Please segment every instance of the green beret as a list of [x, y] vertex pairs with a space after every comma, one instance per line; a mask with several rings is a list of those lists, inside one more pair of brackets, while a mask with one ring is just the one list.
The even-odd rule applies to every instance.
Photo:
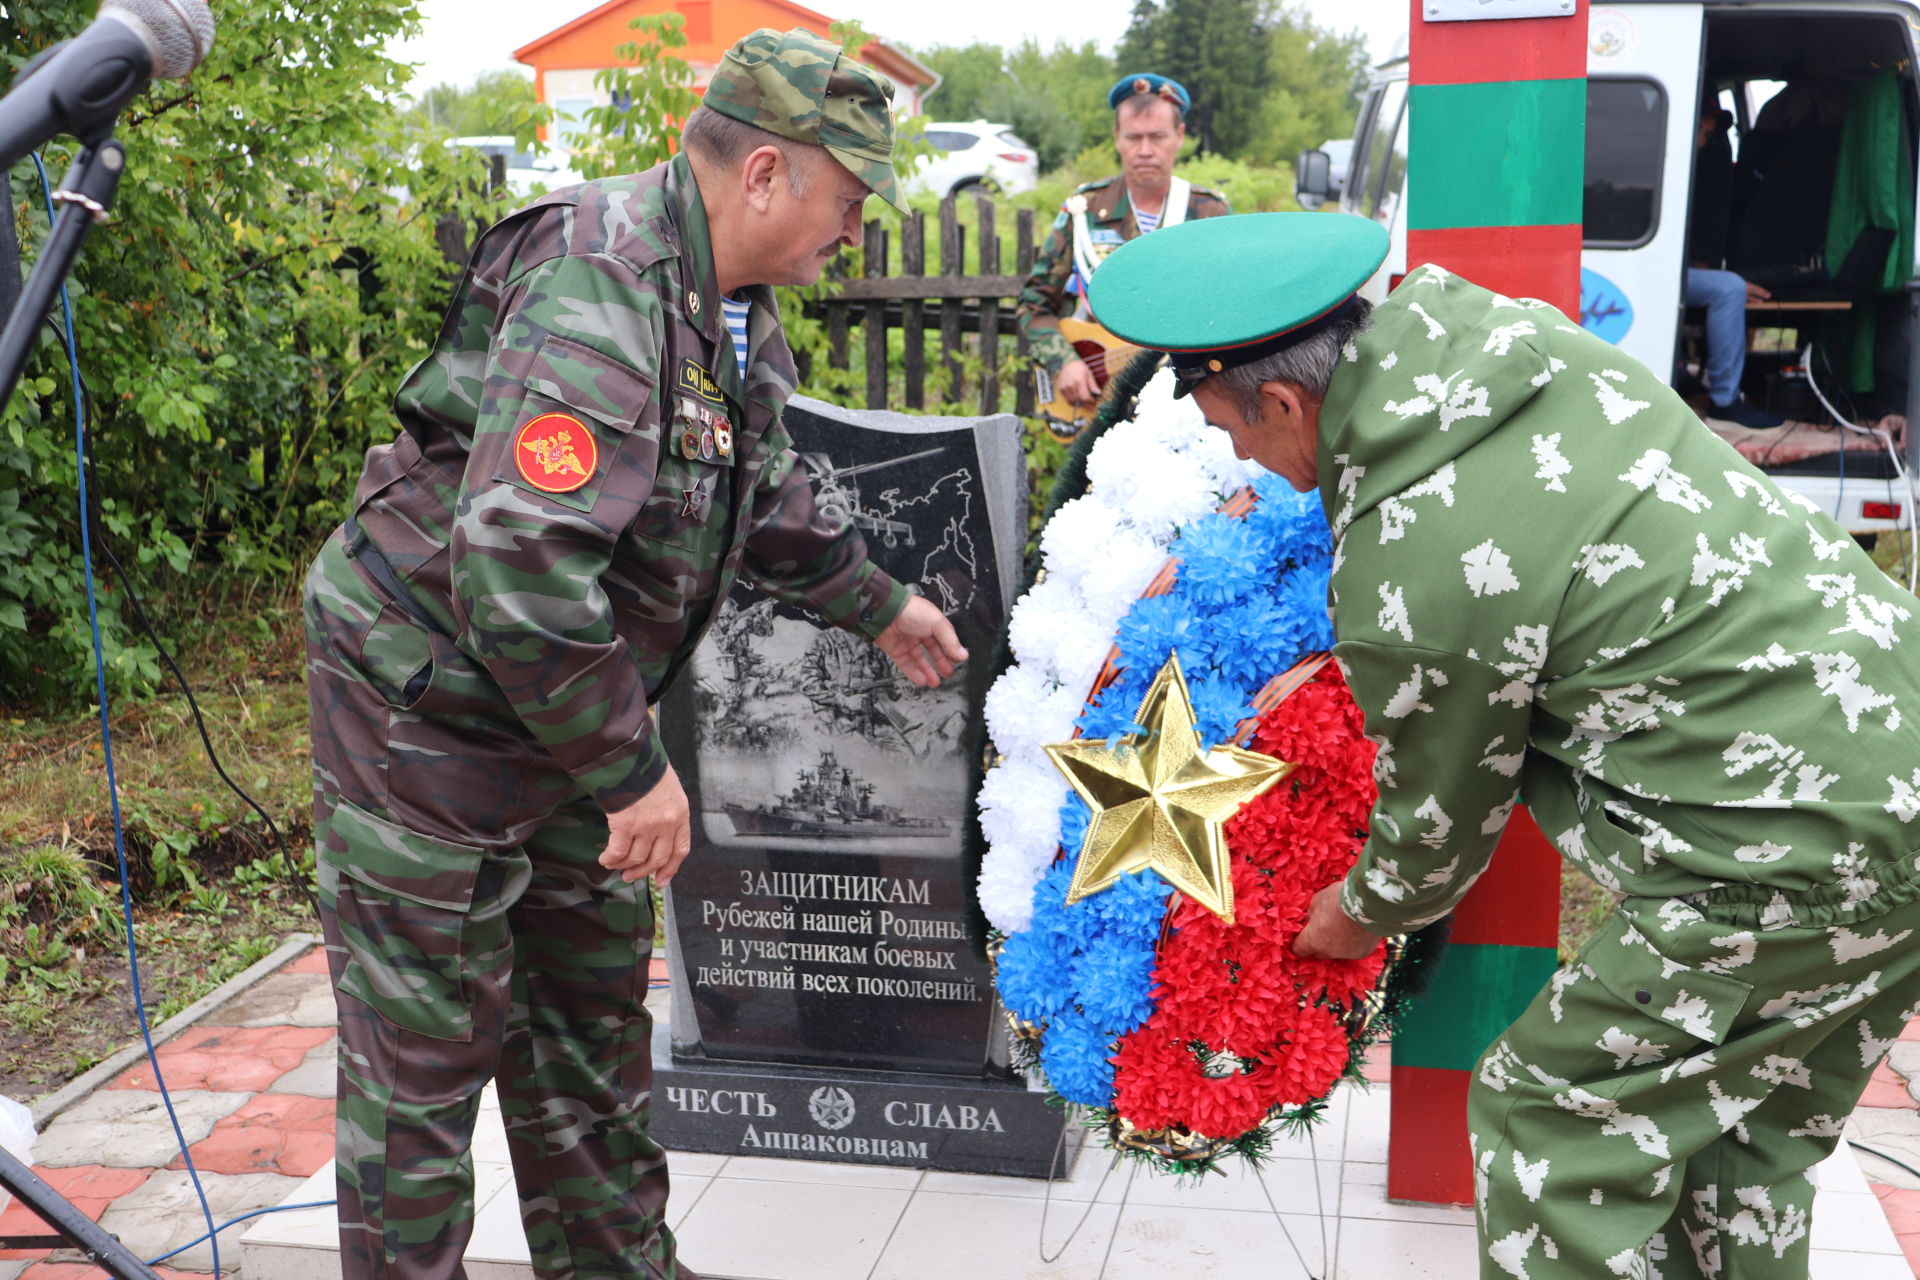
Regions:
[[1389, 243], [1388, 231], [1368, 218], [1340, 213], [1264, 213], [1202, 219], [1159, 230], [1122, 245], [1102, 263], [1089, 284], [1089, 305], [1099, 324], [1129, 343], [1170, 353], [1182, 396], [1212, 373], [1261, 359], [1315, 334], [1353, 310], [1348, 304], [1385, 259]]

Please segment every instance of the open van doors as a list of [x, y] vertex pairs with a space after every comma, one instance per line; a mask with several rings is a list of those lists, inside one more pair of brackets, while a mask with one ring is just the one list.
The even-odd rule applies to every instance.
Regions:
[[[1751, 338], [1743, 386], [1748, 398], [1805, 425], [1728, 440], [1783, 485], [1809, 499], [1857, 534], [1912, 527], [1916, 504], [1909, 483], [1920, 440], [1909, 430], [1904, 460], [1891, 458], [1878, 437], [1832, 430], [1834, 415], [1852, 423], [1920, 423], [1914, 173], [1920, 157], [1920, 85], [1916, 85], [1917, 0], [1705, 0], [1643, 3], [1617, 0], [1590, 9], [1580, 322], [1664, 377], [1686, 381], [1703, 361], [1702, 316], [1683, 306], [1688, 263], [1730, 270], [1773, 291], [1773, 299], [1748, 309]], [[1378, 302], [1407, 270], [1408, 63], [1403, 54], [1378, 66], [1360, 110], [1341, 208], [1378, 220], [1391, 233], [1388, 257], [1363, 293]], [[1702, 101], [1734, 119], [1715, 180], [1695, 189]], [[1704, 248], [1691, 242], [1717, 220], [1725, 247]], [[1864, 169], [1873, 194], [1854, 197]], [[1741, 429], [1714, 423], [1726, 439]]]

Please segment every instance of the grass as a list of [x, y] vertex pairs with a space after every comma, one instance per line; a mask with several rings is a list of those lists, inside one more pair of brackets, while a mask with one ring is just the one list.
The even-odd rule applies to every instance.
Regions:
[[[96, 710], [80, 707], [61, 712], [0, 717], [0, 1093], [26, 1097], [61, 1083], [139, 1034], [131, 998], [120, 882]], [[224, 784], [211, 765], [186, 697], [172, 684], [155, 697], [111, 706], [114, 756], [145, 1008], [149, 1021], [162, 1021], [272, 950], [285, 935], [319, 927], [264, 822]], [[182, 658], [211, 740], [227, 773], [271, 815], [303, 881], [311, 883], [307, 718], [297, 614], [289, 602], [237, 598], [190, 629], [201, 638]]]

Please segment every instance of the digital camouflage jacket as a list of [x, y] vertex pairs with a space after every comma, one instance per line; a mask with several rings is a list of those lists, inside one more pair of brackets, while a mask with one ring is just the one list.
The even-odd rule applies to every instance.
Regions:
[[[1063, 206], [1038, 253], [1032, 273], [1027, 278], [1017, 301], [1016, 318], [1028, 339], [1031, 358], [1053, 375], [1077, 355], [1059, 333], [1059, 319], [1074, 315], [1079, 294], [1070, 290], [1074, 273], [1071, 216]], [[1118, 176], [1081, 185], [1074, 193], [1088, 199], [1087, 223], [1095, 252], [1107, 251], [1141, 235], [1123, 178]], [[1194, 185], [1190, 191], [1186, 220], [1232, 213], [1227, 200], [1220, 193]]]
[[797, 376], [769, 288], [750, 289], [749, 369], [738, 369], [719, 301], [706, 216], [689, 164], [682, 156], [645, 173], [596, 182], [550, 195], [496, 225], [479, 241], [432, 353], [408, 375], [395, 398], [403, 435], [370, 451], [354, 504], [361, 538], [413, 610], [487, 671], [530, 750], [545, 750], [610, 812], [633, 802], [658, 782], [668, 763], [648, 714], [738, 577], [871, 638], [904, 608], [907, 591], [869, 562], [858, 531], [823, 516], [779, 418]]
[[1484, 868], [1516, 799], [1523, 801], [1560, 851], [1605, 886], [1636, 898], [1678, 899], [1747, 928], [1844, 923], [1856, 907], [1920, 898], [1920, 629], [1913, 597], [1889, 580], [1834, 521], [1776, 485], [1716, 437], [1654, 374], [1542, 303], [1505, 299], [1429, 265], [1408, 276], [1345, 354], [1320, 415], [1318, 469], [1336, 549], [1332, 581], [1336, 650], [1377, 747], [1378, 802], [1369, 839], [1342, 895], [1351, 916], [1380, 934], [1418, 926], [1446, 913]]

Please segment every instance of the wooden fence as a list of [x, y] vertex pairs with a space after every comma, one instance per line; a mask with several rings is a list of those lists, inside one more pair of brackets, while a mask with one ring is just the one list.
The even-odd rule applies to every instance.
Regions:
[[[973, 397], [981, 413], [1002, 412], [1001, 337], [1012, 336], [1019, 358], [1029, 349], [1014, 323], [1014, 302], [1037, 254], [1034, 210], [1017, 210], [1009, 275], [1001, 272], [1008, 259], [998, 231], [993, 200], [981, 196], [977, 200], [977, 274], [965, 274], [968, 227], [960, 222], [955, 199], [943, 200], [937, 218], [938, 275], [928, 275], [927, 215], [915, 210], [900, 227], [900, 275], [886, 274], [892, 261], [889, 225], [875, 219], [864, 224], [864, 276], [844, 280], [820, 302], [828, 328], [830, 365], [838, 370], [851, 368], [851, 327], [861, 326], [868, 408], [925, 409], [928, 374], [927, 332], [938, 332], [938, 359], [947, 372], [948, 401], [965, 403], [968, 366], [978, 375]], [[903, 399], [889, 403], [889, 329], [903, 331]], [[1016, 362], [1014, 412], [1027, 417], [1035, 410], [1035, 386], [1023, 359]]]

